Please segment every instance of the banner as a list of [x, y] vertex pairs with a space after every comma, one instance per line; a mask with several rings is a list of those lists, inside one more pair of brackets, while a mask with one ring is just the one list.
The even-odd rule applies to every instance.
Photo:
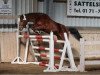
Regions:
[[0, 0], [0, 14], [12, 14], [12, 0]]
[[89, 16], [100, 17], [100, 0], [67, 0], [67, 15], [70, 16]]

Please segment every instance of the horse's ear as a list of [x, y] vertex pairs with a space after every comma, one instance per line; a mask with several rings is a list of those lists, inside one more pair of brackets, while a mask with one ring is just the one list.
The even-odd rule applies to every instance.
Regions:
[[23, 20], [26, 20], [26, 16], [24, 14], [23, 16]]

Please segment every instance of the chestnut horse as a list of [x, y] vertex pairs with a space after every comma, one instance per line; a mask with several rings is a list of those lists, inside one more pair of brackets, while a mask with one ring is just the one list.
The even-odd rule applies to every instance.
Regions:
[[74, 36], [77, 40], [81, 40], [79, 39], [82, 38], [77, 29], [75, 28], [69, 28], [64, 26], [66, 25], [63, 25], [52, 20], [47, 14], [41, 13], [27, 13], [29, 14], [20, 15], [20, 19], [19, 28], [21, 31], [24, 27], [25, 29], [28, 22], [33, 22], [33, 24], [31, 28], [33, 31], [37, 30], [47, 32], [45, 33], [50, 33], [52, 30], [53, 32], [58, 38], [58, 39], [62, 39], [63, 41], [64, 37], [63, 33], [66, 32], [69, 38], [69, 34], [70, 32], [73, 36], [74, 34]]

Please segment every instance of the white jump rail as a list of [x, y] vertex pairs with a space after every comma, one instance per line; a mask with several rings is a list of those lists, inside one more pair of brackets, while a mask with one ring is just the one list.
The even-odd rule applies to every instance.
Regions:
[[[85, 70], [85, 66], [88, 65], [100, 65], [100, 60], [84, 60], [86, 59], [85, 56], [89, 53], [86, 53], [85, 45], [86, 46], [93, 45], [91, 46], [100, 44], [100, 41], [85, 41], [84, 38], [81, 38], [80, 41], [80, 61], [79, 68], [80, 72], [84, 72]], [[95, 51], [94, 52], [95, 54]], [[99, 51], [99, 53], [100, 53], [100, 52]], [[92, 54], [93, 54], [93, 53], [92, 52]]]

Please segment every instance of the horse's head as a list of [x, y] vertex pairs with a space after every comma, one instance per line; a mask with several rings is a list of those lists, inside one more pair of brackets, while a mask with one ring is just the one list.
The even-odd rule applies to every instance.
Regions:
[[26, 28], [27, 22], [26, 16], [25, 15], [21, 15], [20, 18], [19, 26], [19, 30], [23, 30], [23, 28]]

